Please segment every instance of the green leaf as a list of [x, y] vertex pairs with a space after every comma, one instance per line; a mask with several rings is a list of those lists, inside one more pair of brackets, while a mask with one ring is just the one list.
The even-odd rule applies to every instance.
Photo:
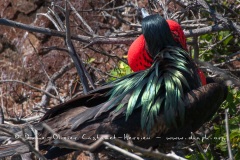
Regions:
[[228, 43], [233, 39], [233, 36], [231, 36], [229, 37], [223, 41], [223, 43], [225, 46], [229, 44]]

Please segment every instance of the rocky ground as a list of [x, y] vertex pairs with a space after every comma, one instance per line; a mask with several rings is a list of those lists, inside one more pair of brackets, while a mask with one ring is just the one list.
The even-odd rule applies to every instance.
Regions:
[[[64, 38], [56, 37], [7, 26], [1, 25], [0, 30], [0, 72], [2, 81], [0, 86], [1, 96], [1, 104], [4, 115], [5, 122], [16, 123], [20, 123], [19, 119], [22, 119], [37, 116], [39, 118], [46, 109], [51, 107], [60, 103], [59, 99], [66, 101], [76, 94], [82, 94], [82, 89], [78, 76], [71, 59], [66, 50], [66, 46]], [[88, 44], [77, 41], [73, 41], [76, 50], [79, 55], [85, 64], [88, 71], [97, 85], [101, 84], [108, 80], [108, 72], [117, 66], [119, 59], [123, 59], [123, 56], [126, 55], [129, 44], [113, 45], [110, 44], [106, 45], [94, 45], [94, 48], [84, 46]], [[4, 0], [0, 2], [0, 18], [4, 18], [25, 24], [45, 28], [56, 29], [51, 21], [42, 14], [46, 14], [51, 6], [51, 0]], [[117, 20], [112, 19], [102, 15], [108, 13], [97, 11], [91, 11], [95, 8], [99, 8], [105, 5], [109, 1], [105, 0], [97, 1], [71, 0], [72, 5], [80, 12], [80, 14], [92, 29], [96, 35], [100, 35], [104, 36], [110, 33], [114, 30], [119, 30], [129, 29], [129, 27], [123, 25]], [[77, 17], [71, 14], [70, 18], [72, 35], [88, 35], [84, 26]], [[53, 80], [53, 84], [48, 90], [48, 85], [52, 78], [65, 66], [66, 70]], [[46, 90], [57, 98], [46, 98], [42, 91]], [[124, 4], [123, 0], [113, 4], [114, 7]], [[64, 17], [59, 10], [57, 12], [64, 23]], [[55, 3], [62, 7], [65, 4], [59, 1]], [[85, 159], [84, 154], [81, 154], [78, 159]], [[33, 87], [39, 88], [35, 90]]]
[[[46, 109], [67, 100], [76, 95], [82, 93], [82, 88], [75, 68], [70, 57], [66, 51], [66, 46], [64, 38], [37, 33], [30, 32], [26, 30], [0, 25], [0, 71], [1, 75], [0, 92], [1, 97], [0, 101], [5, 117], [6, 122], [19, 123], [18, 120], [35, 116], [40, 116], [44, 113]], [[121, 0], [111, 3], [107, 0], [93, 0], [89, 1], [83, 0], [70, 0], [73, 5], [91, 28], [95, 35], [107, 37], [114, 32], [119, 35], [126, 34], [124, 31], [131, 31], [124, 37], [136, 37], [138, 28], [121, 22], [127, 20], [132, 23], [137, 24], [138, 20], [133, 18], [134, 13], [128, 6], [118, 10], [123, 14], [126, 12], [125, 19], [116, 18], [117, 14], [110, 10], [103, 10], [108, 3], [114, 8], [125, 5], [125, 1]], [[88, 43], [84, 43], [80, 41], [73, 41], [77, 52], [85, 64], [87, 69], [94, 81], [96, 85], [100, 85], [104, 82], [108, 80], [110, 70], [117, 67], [120, 59], [126, 61], [125, 57], [130, 43], [126, 44], [96, 44], [89, 47]], [[52, 29], [56, 29], [52, 22], [44, 15], [48, 12], [51, 5], [52, 0], [0, 0], [0, 18], [4, 18], [29, 25]], [[91, 34], [84, 24], [83, 25], [75, 14], [70, 14], [71, 35], [78, 35], [91, 36]], [[236, 75], [239, 75], [240, 64], [238, 60], [228, 64], [235, 71]], [[171, 11], [180, 10], [181, 6], [169, 5]], [[47, 91], [56, 97], [49, 99], [42, 92]], [[147, 0], [137, 2], [138, 7], [147, 5]], [[56, 9], [56, 13], [59, 14], [61, 20], [64, 22], [65, 19], [60, 10]], [[55, 1], [57, 5], [64, 7], [63, 1]], [[77, 159], [84, 159], [84, 153]], [[58, 73], [60, 74], [57, 78], [51, 79]], [[59, 73], [64, 66], [66, 71]], [[48, 88], [51, 81], [54, 83]]]
[[[30, 85], [44, 90], [49, 80], [53, 74], [57, 72], [65, 65], [69, 64], [71, 60], [67, 52], [52, 49], [48, 47], [56, 47], [66, 49], [64, 38], [55, 37], [42, 34], [29, 32], [25, 30], [15, 28], [7, 26], [1, 26], [0, 33], [0, 55], [1, 77], [2, 80], [12, 80], [21, 81]], [[14, 1], [16, 0], [5, 0], [0, 2], [0, 17], [30, 25], [47, 28], [55, 29], [51, 21], [41, 14], [46, 13], [51, 4], [50, 0], [43, 1], [39, 0], [30, 1], [26, 0]], [[22, 117], [26, 117], [30, 114], [33, 114], [33, 110], [36, 105], [41, 102], [43, 94], [37, 90], [31, 89], [27, 86], [16, 82], [6, 82], [1, 85], [1, 89], [3, 104], [9, 117], [15, 117], [16, 114]], [[96, 75], [92, 77], [100, 83], [106, 80], [106, 75], [102, 74], [115, 67], [117, 59], [102, 55], [90, 49], [83, 47], [86, 45], [78, 41], [73, 41], [77, 52], [81, 57], [85, 63], [88, 63], [87, 68], [90, 73]], [[57, 94], [64, 99], [69, 97], [69, 95], [81, 91], [81, 88], [75, 88], [79, 86], [79, 80], [76, 71], [72, 65], [68, 72], [64, 73], [60, 78], [56, 79], [55, 86], [57, 89]], [[96, 34], [103, 35], [114, 27], [117, 28], [121, 27], [119, 22], [115, 21], [111, 21], [112, 26], [109, 25], [109, 19], [103, 19], [100, 12], [82, 12], [82, 16], [90, 25]], [[103, 48], [106, 53], [111, 55], [121, 57], [127, 53], [127, 45], [96, 45], [95, 48], [101, 50]], [[83, 25], [78, 22], [76, 17], [72, 16], [71, 21], [77, 21], [76, 23], [72, 23], [71, 29], [72, 35], [87, 35], [83, 31]], [[91, 10], [91, 4], [84, 1], [72, 0], [72, 4], [79, 10]], [[47, 107], [58, 104], [59, 102], [55, 100], [51, 100], [49, 105], [46, 104]], [[95, 7], [102, 6], [106, 1], [99, 1]], [[63, 5], [60, 1], [58, 5]]]

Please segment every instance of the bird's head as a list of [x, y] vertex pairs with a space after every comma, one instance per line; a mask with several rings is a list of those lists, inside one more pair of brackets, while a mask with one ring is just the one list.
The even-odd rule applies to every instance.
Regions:
[[148, 52], [153, 58], [162, 50], [168, 46], [176, 46], [181, 47], [181, 45], [174, 40], [169, 26], [167, 22], [164, 18], [157, 14], [153, 15], [152, 15], [145, 17], [142, 21], [142, 32], [144, 36], [146, 43], [146, 47], [147, 45]]

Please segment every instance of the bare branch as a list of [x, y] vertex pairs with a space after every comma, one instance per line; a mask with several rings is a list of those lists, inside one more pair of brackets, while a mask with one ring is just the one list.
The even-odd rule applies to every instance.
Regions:
[[30, 44], [34, 50], [34, 51], [37, 56], [38, 60], [41, 65], [41, 67], [43, 71], [49, 80], [50, 80], [50, 76], [48, 74], [42, 61], [38, 55], [38, 53], [36, 49], [32, 43], [30, 39], [28, 39], [28, 40]]
[[158, 151], [151, 151], [147, 149], [142, 148], [135, 145], [129, 144], [121, 140], [117, 139], [111, 139], [107, 140], [106, 138], [107, 141], [112, 142], [112, 143], [127, 149], [131, 150], [135, 152], [141, 153], [144, 156], [160, 159], [175, 160], [185, 160], [187, 159], [178, 156], [172, 153], [166, 154], [161, 153]]
[[199, 49], [198, 40], [198, 36], [194, 36], [193, 39], [192, 43], [193, 43], [194, 56], [194, 60], [198, 60], [199, 56]]
[[[170, 160], [185, 160], [187, 159], [183, 158], [171, 153], [172, 154], [164, 154], [157, 151], [151, 151], [125, 142], [116, 138], [110, 138], [113, 136], [107, 135], [101, 135], [97, 141], [90, 145], [87, 145], [75, 142], [67, 139], [61, 138], [54, 140], [54, 145], [65, 148], [67, 148], [79, 150], [87, 150], [91, 152], [95, 150], [99, 147], [106, 142], [111, 142], [111, 143], [133, 151], [136, 152], [140, 153], [144, 156], [146, 156], [154, 158]], [[42, 122], [42, 126], [52, 134], [56, 134], [47, 124], [43, 123]], [[121, 153], [122, 153], [122, 150], [119, 150], [119, 147], [116, 148], [111, 145], [113, 149]], [[129, 156], [132, 156], [132, 154], [130, 155], [129, 153]], [[108, 146], [109, 143], [107, 143]], [[126, 153], [126, 151], [123, 152]]]
[[[57, 146], [59, 146], [67, 148], [79, 150], [79, 149], [83, 150], [87, 150], [91, 152], [95, 150], [101, 145], [102, 145], [103, 140], [109, 136], [107, 135], [103, 136], [101, 136], [103, 137], [99, 139], [94, 143], [89, 146], [90, 145], [87, 145], [75, 142], [67, 139], [61, 138], [58, 139], [54, 141], [54, 144]], [[48, 131], [53, 135], [56, 134], [51, 127], [44, 123], [40, 124]], [[61, 136], [60, 134], [59, 136]]]
[[103, 142], [103, 144], [112, 149], [125, 155], [136, 160], [145, 160], [139, 156], [138, 156], [127, 151], [121, 148], [111, 144], [108, 142]]
[[202, 28], [196, 29], [191, 29], [187, 31], [184, 31], [185, 36], [188, 37], [198, 36], [211, 33], [215, 32], [224, 31], [231, 30], [228, 26], [220, 25], [215, 25], [206, 27]]
[[52, 5], [53, 11], [50, 7], [49, 10], [54, 16], [57, 21], [57, 24], [54, 26], [58, 25], [56, 26], [60, 26], [58, 28], [56, 27], [59, 31], [65, 31], [65, 27], [63, 21], [62, 23], [61, 19], [58, 14], [56, 14], [55, 10], [54, 12], [55, 7], [53, 6]]
[[[52, 88], [54, 87], [52, 86], [58, 78], [60, 78], [65, 72], [69, 70], [74, 66], [72, 62], [71, 62], [67, 64], [62, 67], [59, 71], [54, 73], [48, 82], [47, 86], [45, 90], [47, 91], [45, 92], [48, 92], [55, 88], [56, 87]], [[47, 106], [47, 105], [49, 101], [49, 96], [47, 95], [43, 95], [41, 101], [38, 105], [41, 106]], [[60, 97], [60, 101], [62, 102], [63, 101]]]
[[226, 36], [221, 40], [214, 44], [209, 46], [206, 50], [206, 51], [203, 52], [200, 56], [207, 52], [208, 51], [212, 49], [223, 42], [229, 37], [232, 36], [233, 33], [232, 32]]
[[214, 66], [211, 63], [207, 62], [197, 61], [198, 65], [199, 63], [201, 67], [202, 65], [201, 69], [206, 70], [204, 71], [212, 73], [212, 75], [222, 77], [225, 81], [225, 83], [229, 86], [234, 86], [238, 87], [240, 86], [240, 82], [239, 78], [232, 74], [231, 72], [227, 71], [224, 70]]
[[15, 124], [28, 123], [32, 123], [30, 122], [41, 120], [39, 119], [43, 116], [38, 115], [37, 116], [33, 116], [31, 117], [18, 119], [16, 118], [6, 118], [5, 121], [10, 121]]
[[69, 54], [71, 57], [74, 63], [80, 78], [83, 86], [83, 93], [86, 94], [87, 94], [88, 91], [90, 91], [87, 78], [88, 78], [91, 83], [91, 84], [94, 89], [94, 84], [93, 84], [91, 79], [90, 76], [87, 76], [88, 74], [82, 62], [77, 54], [73, 45], [71, 41], [70, 34], [71, 36], [70, 30], [69, 15], [69, 11], [67, 5], [67, 1], [66, 3], [66, 16], [65, 14], [66, 20], [66, 43], [68, 47]]
[[228, 59], [224, 62], [216, 64], [213, 65], [217, 67], [219, 66], [223, 66], [228, 63], [230, 63], [236, 61], [240, 61], [240, 58], [238, 57], [234, 57], [236, 58]]
[[[55, 28], [59, 31], [63, 31], [63, 30], [59, 25], [49, 13], [39, 13], [36, 15], [41, 15], [46, 17], [54, 24]], [[50, 11], [52, 11], [51, 9]]]
[[70, 7], [80, 20], [83, 24], [88, 30], [91, 34], [93, 37], [94, 35], [94, 31], [92, 29], [82, 17], [77, 11], [74, 6], [70, 3], [71, 2], [67, 0], [67, 1], [70, 6]]
[[[66, 34], [67, 33], [54, 30], [52, 30], [48, 28], [36, 27], [37, 26], [28, 25], [18, 22], [13, 21], [6, 19], [0, 18], [0, 25], [4, 25], [13, 27], [26, 30], [30, 32], [42, 33], [43, 34], [60, 37], [66, 38]], [[135, 40], [135, 38], [108, 38], [100, 36], [98, 37], [91, 37], [80, 35], [73, 35], [70, 37], [74, 40], [80, 41], [84, 43], [90, 43], [94, 41], [94, 44], [129, 44]]]
[[192, 131], [191, 134], [195, 143], [200, 151], [203, 155], [205, 160], [208, 160], [207, 156], [203, 149], [199, 143], [194, 133]]
[[3, 107], [4, 109], [3, 96], [3, 92], [1, 87], [0, 92], [1, 96], [1, 100], [0, 113], [0, 124], [4, 124], [4, 114]]

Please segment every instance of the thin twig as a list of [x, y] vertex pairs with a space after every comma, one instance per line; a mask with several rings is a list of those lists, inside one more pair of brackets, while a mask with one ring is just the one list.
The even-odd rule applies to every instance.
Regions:
[[222, 66], [228, 63], [230, 63], [236, 61], [240, 61], [240, 58], [238, 57], [234, 57], [236, 58], [226, 60], [226, 61], [221, 63], [215, 64], [213, 65], [217, 67], [219, 66]]
[[[13, 21], [6, 19], [0, 18], [0, 25], [4, 25], [22, 29], [32, 32], [40, 33], [53, 36], [64, 37], [67, 35], [65, 34], [67, 33], [54, 30], [52, 30], [48, 28], [38, 27], [25, 24], [18, 22]], [[77, 35], [73, 35], [70, 37], [74, 40], [77, 40], [88, 44], [92, 42], [95, 42], [91, 44], [128, 44], [132, 43], [135, 39], [136, 38], [115, 38], [109, 37], [111, 38], [101, 37], [92, 37], [80, 35], [76, 36]], [[188, 37], [198, 36], [206, 34], [215, 32], [231, 30], [231, 28], [225, 25], [220, 25], [215, 25], [202, 28], [198, 29], [193, 29], [186, 31], [184, 31], [185, 36]], [[141, 32], [138, 33], [141, 34]]]
[[[90, 89], [87, 78], [87, 72], [82, 62], [76, 52], [71, 40], [70, 35], [71, 35], [70, 30], [69, 13], [69, 11], [67, 5], [67, 1], [66, 4], [66, 9], [65, 13], [66, 23], [66, 43], [68, 48], [69, 54], [71, 57], [74, 63], [78, 73], [83, 86], [83, 93], [86, 94], [90, 91]], [[91, 82], [92, 85], [94, 89], [94, 86], [92, 82]], [[90, 78], [89, 80], [91, 81]]]
[[123, 4], [125, 5], [115, 7], [107, 8], [104, 7], [110, 3], [110, 2], [114, 2], [112, 1], [111, 1], [107, 3], [102, 7], [100, 8], [89, 9], [85, 9], [84, 11], [84, 9], [78, 12], [89, 12], [98, 11], [96, 12], [103, 11], [111, 11], [123, 9], [123, 8], [128, 7], [137, 8], [137, 6], [130, 2]]
[[188, 29], [192, 29], [202, 27], [206, 27], [209, 25], [205, 24], [181, 24], [181, 27], [185, 29], [190, 28]]
[[48, 80], [50, 80], [50, 77], [47, 72], [45, 68], [45, 66], [40, 58], [36, 49], [32, 43], [30, 39], [28, 39], [28, 40], [34, 51], [40, 64], [42, 69], [46, 76], [47, 76]]
[[88, 30], [91, 34], [93, 37], [94, 35], [94, 31], [92, 29], [82, 17], [77, 11], [73, 5], [72, 5], [70, 1], [67, 0], [68, 3], [70, 7], [73, 11], [83, 24]]
[[[50, 81], [49, 80], [48, 84], [46, 88], [46, 91], [50, 91], [52, 89], [51, 86], [52, 88], [52, 83], [56, 83], [54, 82], [61, 77], [65, 72], [66, 74], [66, 71], [70, 70], [74, 66], [72, 62], [69, 63], [65, 65], [58, 71], [53, 74]], [[43, 95], [41, 101], [38, 105], [41, 106], [47, 106], [49, 101], [49, 97], [45, 95]], [[64, 100], [63, 98], [62, 100], [60, 96], [60, 102], [63, 102]]]
[[24, 82], [17, 80], [0, 80], [0, 83], [14, 83], [12, 82], [17, 83], [19, 83], [27, 86], [32, 89], [36, 90], [45, 94], [55, 99], [60, 100], [60, 99], [50, 93], [47, 92], [43, 90], [33, 86]]
[[16, 118], [5, 118], [5, 121], [9, 121], [16, 124], [26, 123], [30, 123], [30, 122], [39, 120], [42, 116], [38, 115], [37, 116], [33, 116], [31, 117], [18, 119]]
[[136, 160], [145, 160], [142, 158], [141, 157], [129, 152], [128, 151], [121, 148], [117, 146], [113, 145], [108, 142], [103, 142], [103, 144], [112, 149], [125, 155], [126, 156], [127, 156]]
[[[110, 135], [100, 135], [99, 139], [95, 142], [90, 145], [86, 145], [81, 143], [78, 143], [67, 139], [61, 138], [56, 139], [58, 140], [54, 140], [54, 145], [65, 148], [67, 148], [79, 150], [87, 150], [91, 152], [92, 152], [102, 145], [105, 143], [103, 142], [110, 142], [113, 144], [115, 144], [122, 147], [139, 153], [142, 153], [143, 156], [147, 156], [148, 157], [161, 159], [174, 160], [187, 160], [172, 153], [170, 154], [164, 154], [157, 151], [151, 151], [128, 143], [123, 141], [116, 138], [112, 138], [112, 136]], [[41, 124], [41, 125], [52, 134], [56, 134], [52, 128], [46, 124], [44, 123]], [[118, 151], [121, 153], [123, 153], [119, 150], [115, 150]]]
[[203, 18], [201, 19], [197, 19], [189, 20], [181, 21], [181, 27], [183, 23], [184, 25], [185, 23], [185, 25], [189, 23], [193, 23], [206, 22], [207, 20], [207, 18]]
[[[52, 30], [48, 28], [38, 27], [21, 23], [6, 19], [0, 18], [0, 25], [10, 26], [13, 27], [26, 30], [30, 32], [33, 32], [40, 33], [52, 36], [62, 37], [64, 38], [66, 37], [66, 33], [65, 32], [61, 32], [56, 30]], [[114, 38], [107, 38], [102, 36], [96, 37], [92, 37], [80, 35], [71, 35], [71, 39], [83, 42], [88, 44], [94, 41], [94, 44], [128, 44], [132, 43], [135, 39], [136, 38], [118, 38], [120, 37]], [[139, 34], [141, 33], [140, 31]]]
[[208, 160], [207, 156], [203, 149], [199, 143], [194, 133], [192, 131], [191, 134], [195, 143], [200, 151], [203, 155], [205, 160]]
[[[24, 138], [19, 136], [17, 139], [19, 141], [26, 145], [29, 149], [28, 153], [29, 152], [33, 152], [36, 156], [42, 160], [46, 160], [46, 158], [34, 148], [28, 140]], [[15, 133], [13, 133], [7, 130], [8, 129], [0, 128], [0, 131], [4, 132], [10, 135], [11, 137], [16, 138], [16, 137]]]
[[198, 60], [199, 56], [199, 49], [198, 40], [198, 36], [194, 36], [193, 39], [192, 43], [193, 41], [194, 58], [194, 60]]
[[61, 48], [57, 46], [53, 46], [49, 47], [43, 47], [41, 48], [42, 52], [46, 53], [47, 52], [54, 50], [62, 51], [67, 52], [68, 52], [68, 50], [64, 48]]
[[151, 151], [147, 149], [142, 148], [135, 145], [130, 144], [119, 139], [106, 139], [106, 141], [111, 142], [112, 142], [112, 143], [127, 149], [131, 150], [135, 152], [141, 153], [143, 156], [147, 156], [148, 157], [160, 159], [175, 160], [186, 160], [186, 159], [176, 155], [172, 153], [167, 154], [161, 153], [158, 151]]
[[214, 76], [218, 76], [222, 78], [223, 78], [223, 81], [224, 79], [226, 85], [229, 86], [234, 86], [239, 87], [240, 85], [240, 79], [236, 76], [231, 73], [232, 72], [226, 71], [224, 70], [219, 68], [212, 65], [211, 63], [207, 62], [199, 61], [198, 59], [197, 63], [201, 66], [202, 66], [204, 67], [199, 67], [202, 69], [207, 72], [209, 72], [213, 74]]
[[0, 91], [1, 95], [1, 100], [0, 113], [0, 124], [4, 124], [4, 114], [3, 107], [4, 109], [3, 96], [3, 92], [1, 87]]
[[226, 135], [227, 143], [229, 158], [229, 160], [233, 160], [233, 157], [231, 149], [230, 136], [229, 130], [228, 115], [228, 109], [229, 111], [228, 107], [226, 110], [225, 108], [225, 123]]
[[60, 31], [64, 31], [62, 29], [52, 16], [48, 13], [38, 13], [37, 16], [39, 15], [47, 17], [54, 25], [57, 30]]
[[198, 36], [211, 33], [215, 32], [224, 31], [231, 30], [228, 26], [224, 25], [220, 25], [222, 24], [218, 25], [215, 25], [201, 28], [197, 29], [192, 29], [185, 31], [184, 32], [185, 36], [187, 37], [191, 37]]
[[[60, 146], [66, 148], [74, 149], [79, 150], [87, 150], [91, 152], [95, 150], [101, 145], [102, 145], [103, 140], [109, 136], [107, 135], [101, 136], [102, 137], [97, 140], [97, 141], [90, 145], [87, 145], [79, 143], [66, 139], [62, 138], [58, 138], [58, 139], [54, 141], [54, 143], [56, 146]], [[56, 135], [56, 131], [55, 133], [54, 130], [49, 126], [45, 123], [43, 123], [41, 124], [43, 128], [50, 132], [52, 135]], [[62, 136], [60, 135], [59, 135], [60, 137]]]
[[38, 130], [37, 130], [33, 128], [35, 139], [35, 148], [38, 152], [39, 151], [39, 147], [38, 134]]
[[65, 31], [65, 27], [64, 24], [58, 14], [54, 11], [55, 7], [53, 4], [53, 11], [50, 7], [49, 10], [54, 16], [58, 23], [59, 27], [59, 29], [57, 30], [61, 31]]
[[228, 37], [232, 36], [233, 33], [232, 32], [229, 34], [220, 41], [219, 41], [216, 43], [212, 45], [208, 46], [208, 47], [204, 52], [199, 55], [199, 57], [200, 57], [208, 51], [212, 50], [213, 48], [225, 41]]

